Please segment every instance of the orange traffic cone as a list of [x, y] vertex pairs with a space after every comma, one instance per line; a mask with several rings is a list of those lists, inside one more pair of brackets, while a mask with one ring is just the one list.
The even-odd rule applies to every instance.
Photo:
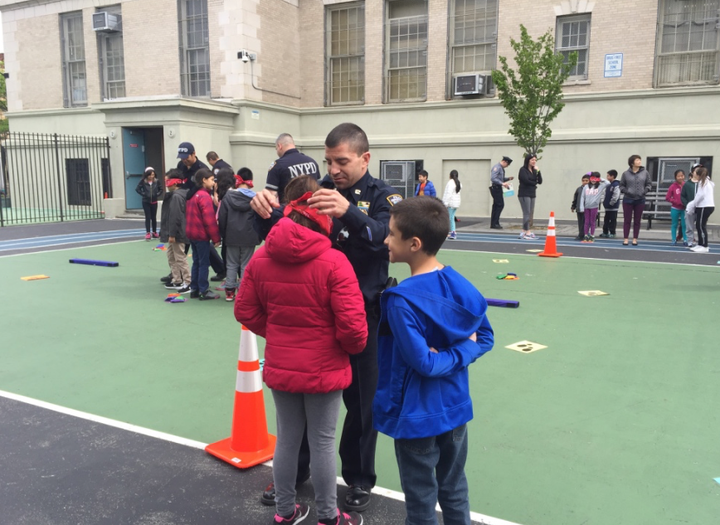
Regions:
[[555, 225], [555, 219], [554, 212], [550, 212], [550, 215], [545, 245], [543, 252], [539, 253], [538, 256], [549, 257], [559, 257], [564, 254], [557, 252], [556, 238]]
[[265, 412], [261, 373], [259, 367], [258, 352], [256, 336], [242, 325], [239, 349], [238, 367], [231, 437], [209, 445], [204, 449], [210, 454], [239, 468], [248, 468], [272, 459], [275, 449], [276, 437], [268, 433]]

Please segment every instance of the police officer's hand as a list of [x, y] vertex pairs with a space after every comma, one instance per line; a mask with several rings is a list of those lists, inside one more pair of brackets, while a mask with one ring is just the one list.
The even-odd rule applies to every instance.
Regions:
[[279, 208], [280, 206], [276, 194], [268, 189], [263, 189], [262, 191], [257, 193], [250, 203], [251, 207], [261, 218], [266, 219], [270, 218], [273, 208]]
[[350, 205], [349, 201], [344, 197], [338, 191], [329, 189], [320, 189], [314, 193], [312, 197], [307, 201], [311, 208], [317, 209], [320, 214], [327, 215], [337, 218], [344, 216]]

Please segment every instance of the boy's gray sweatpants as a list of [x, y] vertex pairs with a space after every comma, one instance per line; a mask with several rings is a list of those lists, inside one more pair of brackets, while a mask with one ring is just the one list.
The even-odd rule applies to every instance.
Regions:
[[311, 457], [310, 471], [315, 494], [317, 520], [337, 517], [337, 482], [335, 436], [342, 396], [341, 390], [323, 394], [298, 394], [272, 390], [276, 410], [277, 438], [273, 467], [273, 475], [276, 492], [276, 513], [282, 516], [289, 516], [295, 511], [296, 483], [299, 450], [306, 425]]
[[232, 246], [228, 245], [226, 248], [226, 278], [225, 285], [226, 289], [234, 289], [238, 288], [246, 267], [254, 254], [255, 246]]

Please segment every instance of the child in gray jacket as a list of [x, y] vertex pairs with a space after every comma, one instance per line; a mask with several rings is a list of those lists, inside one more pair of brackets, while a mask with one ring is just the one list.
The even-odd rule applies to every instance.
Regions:
[[599, 172], [590, 172], [590, 183], [586, 185], [581, 195], [579, 206], [579, 211], [584, 213], [585, 224], [584, 225], [584, 234], [583, 243], [594, 242], [595, 228], [600, 204], [603, 200], [605, 187], [610, 183], [606, 180], [602, 179]]

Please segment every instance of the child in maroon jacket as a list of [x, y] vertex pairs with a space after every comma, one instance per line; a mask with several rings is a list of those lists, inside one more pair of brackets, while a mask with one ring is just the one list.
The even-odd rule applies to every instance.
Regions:
[[210, 242], [212, 241], [216, 247], [220, 245], [220, 235], [211, 195], [215, 184], [213, 172], [204, 168], [197, 171], [195, 175], [195, 183], [199, 188], [186, 203], [186, 235], [192, 247], [193, 262], [191, 272], [191, 298], [198, 298], [202, 300], [218, 299], [219, 295], [210, 290], [208, 278], [209, 272]]
[[368, 333], [364, 301], [354, 270], [345, 255], [332, 247], [329, 237], [333, 219], [308, 206], [307, 201], [319, 187], [312, 177], [305, 175], [291, 180], [283, 191], [287, 201], [283, 218], [272, 228], [263, 246], [255, 252], [244, 273], [234, 310], [236, 319], [256, 334], [266, 339], [263, 379], [272, 392], [277, 417], [277, 440], [273, 466], [276, 512], [273, 523], [291, 525], [305, 520], [309, 511], [308, 506], [296, 503], [296, 487], [298, 464], [298, 452], [306, 427], [311, 456], [310, 467], [315, 494], [317, 522], [324, 525], [362, 525], [364, 519], [356, 513], [339, 512], [337, 505], [335, 434], [343, 390], [350, 386], [352, 377], [349, 355], [363, 352]]
[[684, 171], [679, 169], [675, 171], [674, 176], [675, 180], [668, 189], [665, 200], [671, 203], [671, 244], [676, 246], [679, 235], [678, 228], [681, 230], [684, 246], [688, 245], [685, 221], [685, 206], [682, 201], [681, 196], [682, 190], [685, 180], [685, 175]]

